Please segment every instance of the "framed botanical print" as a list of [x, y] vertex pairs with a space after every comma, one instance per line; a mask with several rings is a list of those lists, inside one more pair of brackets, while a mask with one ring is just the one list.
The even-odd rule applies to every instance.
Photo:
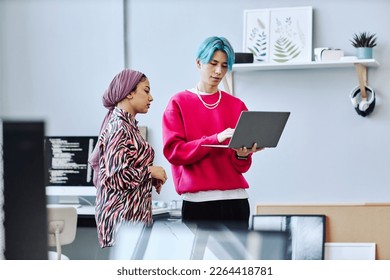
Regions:
[[312, 7], [295, 7], [291, 8], [244, 10], [244, 33], [243, 48], [244, 52], [250, 52], [254, 54], [254, 63], [277, 63], [300, 62], [308, 62], [312, 60], [312, 33], [313, 11]]

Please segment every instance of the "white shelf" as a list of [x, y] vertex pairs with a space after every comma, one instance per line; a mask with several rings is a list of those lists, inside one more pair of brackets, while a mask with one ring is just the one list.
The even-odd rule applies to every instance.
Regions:
[[225, 90], [233, 95], [234, 95], [233, 88], [233, 73], [236, 72], [262, 71], [275, 70], [289, 70], [310, 69], [333, 68], [351, 67], [358, 66], [359, 70], [364, 69], [364, 75], [359, 79], [363, 79], [362, 82], [366, 84], [367, 83], [366, 70], [367, 67], [378, 67], [379, 63], [374, 59], [355, 59], [357, 60], [341, 61], [324, 61], [320, 62], [314, 61], [309, 62], [293, 63], [294, 62], [288, 63], [250, 63], [234, 64], [231, 72], [227, 73], [223, 81]]
[[380, 64], [374, 59], [360, 59], [362, 60], [338, 61], [332, 61], [316, 62], [316, 61], [296, 63], [270, 63], [266, 64], [260, 63], [251, 63], [233, 64], [233, 72], [257, 71], [272, 70], [306, 69], [321, 68], [333, 68], [348, 67], [352, 67], [356, 64], [362, 64], [368, 67], [376, 67]]

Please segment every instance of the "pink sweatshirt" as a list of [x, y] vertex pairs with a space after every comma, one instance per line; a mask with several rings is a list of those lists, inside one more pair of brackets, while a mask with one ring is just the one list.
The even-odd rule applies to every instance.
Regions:
[[[176, 190], [178, 194], [198, 192], [198, 191], [244, 189], [250, 187], [242, 174], [250, 168], [252, 161], [251, 155], [245, 160], [236, 159], [235, 151], [231, 149], [203, 147], [202, 144], [218, 144], [217, 134], [228, 128], [234, 128], [241, 112], [248, 110], [245, 104], [239, 99], [223, 91], [221, 101], [215, 109], [207, 109], [201, 102], [196, 94], [187, 90], [178, 93], [171, 98], [163, 115], [163, 153], [171, 165], [173, 178]], [[215, 103], [219, 96], [218, 92], [211, 95], [202, 95], [202, 99], [209, 104]], [[228, 144], [228, 139], [222, 144]]]

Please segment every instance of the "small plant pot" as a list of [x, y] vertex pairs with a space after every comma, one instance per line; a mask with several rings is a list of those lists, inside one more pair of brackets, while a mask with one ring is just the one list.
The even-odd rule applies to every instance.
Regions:
[[362, 47], [360, 48], [356, 48], [356, 51], [358, 59], [372, 59], [373, 57], [373, 48]]

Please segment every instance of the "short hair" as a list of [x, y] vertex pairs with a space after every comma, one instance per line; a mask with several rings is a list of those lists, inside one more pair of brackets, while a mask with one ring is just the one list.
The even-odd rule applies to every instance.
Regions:
[[215, 51], [219, 50], [225, 52], [227, 56], [227, 58], [228, 70], [231, 71], [234, 63], [234, 52], [233, 48], [227, 39], [223, 37], [212, 36], [205, 39], [200, 46], [198, 50], [196, 58], [200, 60], [201, 62], [205, 64], [210, 62], [215, 52]]

